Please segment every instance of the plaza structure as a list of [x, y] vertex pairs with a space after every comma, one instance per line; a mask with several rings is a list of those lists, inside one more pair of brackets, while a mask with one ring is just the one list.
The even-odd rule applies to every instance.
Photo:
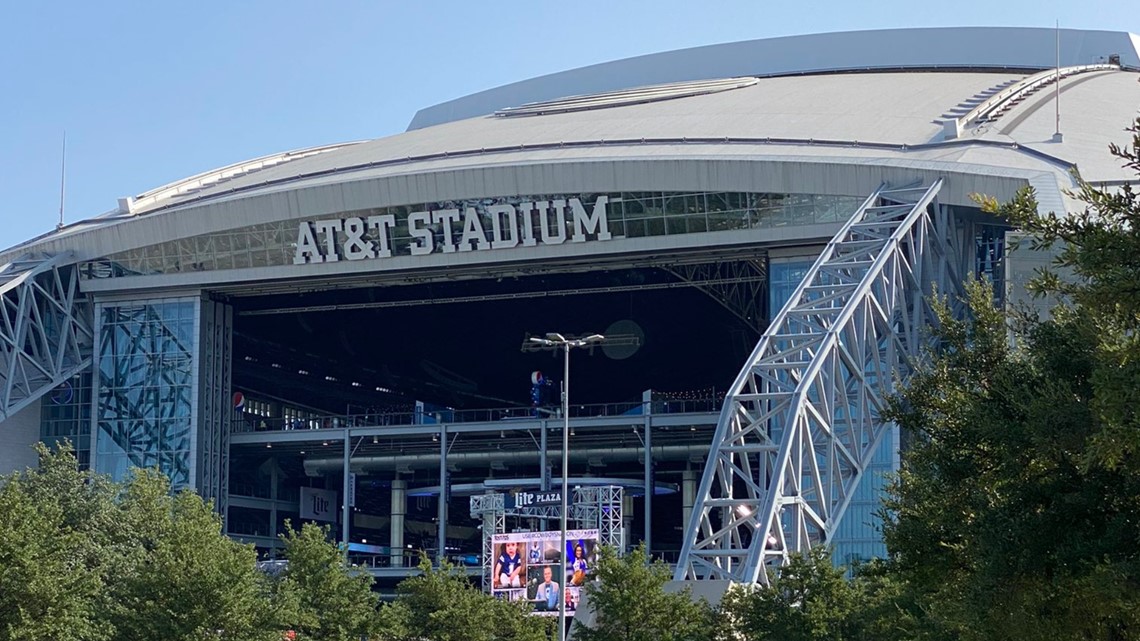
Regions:
[[[563, 472], [612, 545], [646, 544], [676, 566], [677, 579], [763, 582], [791, 553], [826, 543], [841, 564], [885, 554], [875, 517], [886, 475], [899, 467], [900, 433], [880, 416], [888, 397], [929, 343], [934, 292], [953, 293], [969, 278], [990, 278], [1003, 305], [1024, 299], [1024, 281], [1046, 258], [1008, 244], [1014, 230], [980, 210], [975, 194], [1005, 199], [1032, 187], [1043, 213], [1078, 209], [1069, 192], [1081, 179], [1113, 188], [1133, 179], [1106, 150], [1123, 141], [1140, 105], [1140, 36], [1120, 32], [1009, 28], [945, 28], [834, 33], [740, 42], [641, 56], [525, 80], [422, 109], [401, 135], [279, 153], [226, 166], [121, 199], [105, 214], [69, 224], [0, 252], [0, 472], [34, 464], [33, 443], [71, 439], [83, 465], [121, 479], [134, 467], [155, 467], [216, 503], [230, 533], [273, 557], [286, 520], [327, 522], [355, 560], [391, 581], [408, 573], [414, 550], [480, 565], [490, 531], [549, 528], [551, 511], [511, 509], [512, 492], [549, 492]], [[562, 470], [559, 356], [525, 347], [548, 332], [613, 339], [575, 352], [567, 469]]]

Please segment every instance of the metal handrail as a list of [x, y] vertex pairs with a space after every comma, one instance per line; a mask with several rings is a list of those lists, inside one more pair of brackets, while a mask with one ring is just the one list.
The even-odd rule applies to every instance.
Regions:
[[1094, 64], [1090, 65], [1078, 65], [1042, 71], [1027, 77], [995, 94], [965, 114], [944, 123], [944, 139], [958, 138], [969, 124], [986, 118], [1017, 98], [1037, 90], [1041, 87], [1068, 76], [1095, 71], [1119, 70], [1121, 65], [1109, 64]]
[[[542, 418], [561, 419], [560, 411], [553, 409], [514, 406], [508, 407], [460, 410], [443, 409], [419, 411], [375, 412], [344, 414], [331, 414], [307, 418], [270, 417], [247, 413], [238, 414], [233, 418], [231, 432], [299, 430], [338, 430], [344, 428], [486, 422], [504, 421], [504, 428], [512, 421]], [[719, 411], [719, 399], [698, 400], [663, 400], [571, 405], [570, 413], [571, 418], [615, 416], [641, 416], [648, 413], [657, 414], [704, 413]]]

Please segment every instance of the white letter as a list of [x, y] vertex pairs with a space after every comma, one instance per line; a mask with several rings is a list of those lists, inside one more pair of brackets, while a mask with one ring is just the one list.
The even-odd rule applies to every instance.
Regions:
[[474, 207], [466, 207], [464, 215], [464, 228], [460, 243], [459, 251], [472, 251], [471, 242], [477, 242], [476, 250], [482, 250], [488, 249], [489, 245], [486, 238], [486, 234], [479, 215]]
[[376, 257], [375, 251], [371, 242], [363, 237], [366, 231], [365, 222], [360, 217], [350, 217], [344, 220], [344, 230], [346, 237], [343, 247], [346, 260], [358, 260]]
[[591, 215], [587, 216], [584, 206], [578, 198], [571, 198], [569, 202], [573, 213], [574, 231], [572, 242], [585, 242], [587, 233], [597, 233], [597, 240], [611, 240], [611, 234], [608, 229], [607, 207], [608, 197], [603, 195], [597, 197], [592, 210]]
[[541, 238], [544, 244], [561, 244], [566, 240], [565, 209], [565, 200], [553, 200], [551, 209], [554, 214], [554, 226], [556, 233], [552, 233], [550, 227], [550, 217], [548, 214], [546, 201], [535, 202], [539, 214]]
[[379, 243], [379, 250], [375, 255], [382, 258], [392, 257], [392, 252], [389, 240], [389, 230], [395, 226], [395, 216], [391, 214], [386, 215], [370, 216], [367, 220], [368, 226], [375, 230], [373, 240]]
[[[501, 249], [512, 248], [518, 245], [519, 241], [518, 226], [515, 207], [509, 204], [499, 204], [488, 208], [491, 217], [493, 229], [493, 241], [491, 245], [492, 249]], [[506, 221], [509, 234], [509, 240], [504, 234], [504, 230], [502, 226], [502, 221]]]
[[527, 247], [535, 246], [536, 242], [534, 234], [533, 215], [532, 216], [535, 203], [531, 202], [524, 202], [519, 205], [518, 210], [521, 218], [520, 227], [522, 234], [522, 244]]
[[315, 226], [318, 233], [324, 234], [325, 246], [325, 262], [336, 262], [340, 259], [336, 249], [336, 232], [341, 230], [342, 226], [342, 221], [338, 219], [317, 221]]
[[412, 255], [425, 255], [434, 252], [434, 242], [432, 233], [430, 229], [421, 228], [421, 225], [426, 225], [430, 223], [431, 217], [430, 212], [425, 211], [409, 213], [407, 220], [409, 232], [412, 237], [418, 239], [418, 242], [413, 243], [410, 247], [410, 251]]
[[443, 248], [443, 253], [451, 253], [457, 251], [454, 242], [452, 224], [459, 221], [460, 213], [457, 208], [432, 211], [432, 223], [442, 223], [444, 237]]
[[304, 264], [308, 262], [315, 263], [322, 263], [323, 259], [315, 239], [311, 224], [308, 222], [300, 222], [299, 224], [295, 255], [294, 258], [294, 264]]

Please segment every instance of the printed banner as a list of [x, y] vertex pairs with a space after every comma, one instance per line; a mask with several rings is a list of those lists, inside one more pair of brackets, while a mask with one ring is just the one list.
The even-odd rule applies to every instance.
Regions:
[[[497, 598], [513, 601], [525, 601], [533, 604], [535, 615], [557, 616], [560, 600], [565, 600], [567, 616], [572, 616], [580, 601], [581, 589], [589, 579], [597, 559], [598, 529], [567, 531], [566, 550], [559, 552], [561, 531], [525, 532], [493, 535], [492, 594]], [[563, 576], [560, 568], [563, 552], [567, 560], [567, 571]]]

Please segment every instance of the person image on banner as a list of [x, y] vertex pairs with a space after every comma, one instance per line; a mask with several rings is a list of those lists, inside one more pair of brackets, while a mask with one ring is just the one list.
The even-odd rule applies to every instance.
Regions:
[[571, 585], [580, 586], [584, 584], [589, 570], [584, 547], [581, 543], [574, 546], [574, 559], [571, 565], [572, 572]]
[[547, 611], [557, 611], [559, 604], [560, 587], [559, 583], [553, 580], [553, 570], [551, 566], [543, 566], [543, 581], [538, 587], [536, 593], [536, 597], [539, 609], [544, 609]]
[[518, 550], [518, 542], [511, 541], [504, 544], [495, 566], [492, 577], [497, 581], [497, 587], [502, 588], [512, 587], [517, 588], [522, 586], [520, 575], [523, 569], [523, 562], [522, 557]]

